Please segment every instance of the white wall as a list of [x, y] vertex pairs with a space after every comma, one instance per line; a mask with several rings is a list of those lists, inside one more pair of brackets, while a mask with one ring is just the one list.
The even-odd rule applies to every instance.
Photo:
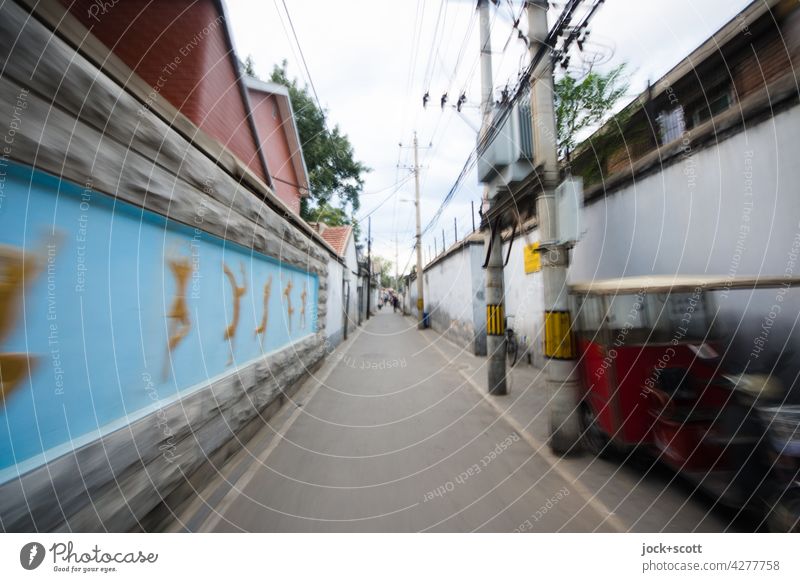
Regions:
[[349, 288], [349, 303], [347, 311], [347, 334], [353, 333], [360, 322], [359, 315], [359, 300], [358, 289], [361, 284], [361, 280], [358, 275], [358, 264], [354, 238], [351, 233], [345, 248], [344, 258], [349, 279], [349, 283], [345, 283], [345, 293]]
[[[586, 234], [573, 251], [569, 281], [654, 273], [709, 274], [725, 276], [759, 274], [800, 276], [800, 262], [793, 264], [792, 257], [800, 247], [800, 164], [797, 157], [798, 139], [800, 135], [800, 107], [795, 107], [708, 148], [689, 153], [680, 161], [584, 208]], [[740, 337], [745, 359], [753, 336], [757, 334], [777, 299], [777, 290], [758, 293], [751, 301], [749, 292], [733, 291], [726, 296], [716, 294], [724, 325], [732, 331], [741, 322]], [[770, 324], [769, 342], [775, 350], [780, 350], [800, 310], [799, 290], [790, 290], [780, 301], [780, 313]], [[791, 345], [799, 345], [796, 336]]]
[[416, 306], [417, 304], [417, 286], [416, 279], [412, 277], [409, 277], [408, 287], [403, 296], [404, 313], [411, 316], [416, 319], [418, 318]]
[[[800, 107], [796, 107], [714, 146], [698, 151], [680, 162], [593, 203], [583, 210], [588, 231], [573, 252], [570, 280], [656, 273], [701, 273], [726, 274], [738, 265], [737, 274], [782, 273], [786, 265], [786, 256], [800, 220], [800, 164], [797, 159], [798, 137], [800, 133]], [[740, 235], [744, 246], [737, 252]]]
[[[543, 366], [543, 308], [544, 310], [542, 272], [525, 274], [524, 265], [524, 246], [539, 241], [538, 231], [532, 231], [525, 237], [519, 237], [513, 242], [508, 263], [504, 270], [505, 312], [507, 316], [513, 316], [513, 319], [509, 318], [509, 324], [521, 340], [520, 346], [524, 345], [530, 349], [533, 364]], [[503, 258], [507, 257], [509, 242], [503, 244]]]
[[[427, 269], [424, 277], [426, 309], [430, 314], [431, 326], [460, 345], [469, 346], [475, 354], [486, 355], [485, 333], [486, 315], [484, 288], [485, 284], [485, 271], [482, 267], [484, 259], [484, 245], [480, 242], [468, 245]], [[525, 275], [523, 248], [527, 243], [525, 238], [518, 237], [512, 246], [509, 262], [504, 271], [505, 309], [507, 315], [513, 315], [513, 328], [517, 334], [525, 339], [525, 345], [530, 347], [533, 363], [538, 366], [543, 364], [541, 331], [543, 314], [543, 301], [541, 272]], [[406, 311], [416, 318], [416, 282], [412, 280], [409, 295], [406, 300]], [[538, 233], [534, 231], [528, 235], [527, 241], [531, 243], [538, 241]], [[504, 258], [508, 250], [508, 241], [503, 248]]]
[[[423, 278], [424, 286], [425, 310], [429, 315], [430, 324], [432, 328], [445, 335], [458, 344], [469, 348], [473, 353], [485, 354], [485, 326], [484, 273], [481, 268], [483, 245], [474, 243], [466, 245], [439, 262], [427, 267]], [[410, 293], [405, 297], [406, 312], [416, 318], [417, 314], [416, 304], [417, 294], [416, 280], [410, 282]]]
[[378, 311], [379, 286], [374, 280], [371, 288], [370, 303], [371, 313], [377, 313]]
[[[800, 277], [800, 163], [796, 160], [797, 140], [800, 135], [800, 107], [795, 107], [712, 146], [688, 153], [682, 160], [592, 203], [584, 209], [585, 234], [571, 254], [570, 281], [646, 274], [785, 275]], [[800, 289], [782, 293], [777, 290], [716, 294], [722, 328], [728, 338], [739, 328], [732, 354], [747, 360], [755, 338], [769, 324], [768, 338], [772, 351], [783, 351], [786, 338], [794, 334], [788, 346], [800, 352], [800, 321]], [[429, 268], [425, 280], [426, 304], [436, 329], [463, 341], [459, 328], [474, 326], [477, 317], [485, 327], [485, 302], [483, 296], [483, 245], [475, 244], [468, 253], [462, 251]], [[524, 237], [515, 240], [504, 275], [507, 315], [515, 315], [513, 327], [518, 334], [529, 337], [536, 363], [541, 366], [543, 303], [541, 273], [525, 275], [523, 256]], [[416, 318], [416, 284], [412, 280], [406, 307]], [[768, 317], [774, 305], [778, 305], [777, 318]], [[536, 230], [528, 236], [531, 243], [539, 239]], [[800, 370], [800, 361], [790, 365], [792, 372]], [[755, 366], [770, 360], [763, 353]], [[469, 291], [477, 286], [481, 293]], [[504, 243], [504, 258], [509, 245]]]
[[339, 261], [331, 257], [328, 261], [328, 284], [326, 306], [327, 306], [326, 317], [326, 337], [332, 345], [338, 344], [343, 338], [344, 313], [343, 308], [343, 291], [342, 280], [344, 268]]

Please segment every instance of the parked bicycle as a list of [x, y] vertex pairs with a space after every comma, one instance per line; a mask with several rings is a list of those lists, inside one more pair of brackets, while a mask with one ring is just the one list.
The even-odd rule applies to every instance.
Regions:
[[506, 334], [505, 332], [507, 358], [509, 363], [512, 367], [516, 364], [518, 356], [519, 344], [517, 337], [512, 326], [514, 315], [509, 315], [505, 317], [505, 322]]

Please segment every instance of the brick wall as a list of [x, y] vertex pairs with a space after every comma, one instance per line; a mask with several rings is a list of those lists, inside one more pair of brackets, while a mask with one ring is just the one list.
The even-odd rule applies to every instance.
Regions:
[[259, 136], [274, 182], [274, 189], [278, 197], [288, 205], [298, 215], [300, 211], [300, 201], [301, 193], [297, 185], [299, 180], [291, 160], [292, 154], [283, 126], [284, 123], [292, 123], [282, 119], [279, 109], [276, 96], [265, 93], [261, 91], [250, 89], [249, 94], [255, 122]]
[[153, 2], [146, 0], [123, 0], [113, 5], [92, 0], [60, 0], [74, 16], [142, 78], [157, 90], [158, 95], [164, 98], [207, 133], [224, 144], [249, 166], [254, 173], [265, 180], [265, 176], [255, 145], [255, 141], [246, 118], [246, 112], [226, 42], [225, 23], [211, 0], [172, 0]]
[[[764, 88], [764, 86], [782, 76], [791, 70], [791, 61], [784, 38], [774, 32], [768, 36], [764, 36], [758, 39], [740, 53], [737, 60], [732, 67], [732, 75], [735, 88], [739, 99], [743, 99], [754, 92]], [[791, 33], [796, 36], [796, 30]]]

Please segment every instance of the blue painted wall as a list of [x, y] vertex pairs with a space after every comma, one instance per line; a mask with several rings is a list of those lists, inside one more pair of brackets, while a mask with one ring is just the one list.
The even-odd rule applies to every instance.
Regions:
[[[0, 305], [6, 312], [16, 314], [13, 327], [0, 337], [0, 354], [25, 353], [34, 361], [32, 373], [8, 392], [0, 408], [0, 483], [104, 433], [126, 424], [195, 389], [209, 379], [232, 371], [236, 367], [316, 332], [318, 277], [202, 231], [206, 209], [198, 203], [196, 226], [182, 225], [91, 190], [91, 184], [79, 185], [12, 163], [2, 167], [3, 195], [0, 201], [0, 268], [10, 266], [8, 257], [20, 252], [35, 260], [36, 270], [15, 304]], [[233, 289], [223, 265], [234, 274], [237, 286], [247, 288], [239, 300], [239, 320], [232, 341], [224, 338], [234, 315]], [[264, 285], [272, 278], [266, 333], [256, 334], [264, 314]], [[182, 290], [169, 263], [192, 265]], [[177, 296], [184, 295], [187, 318], [182, 327], [175, 316]], [[181, 327], [188, 331], [169, 354], [167, 338], [177, 336]], [[301, 297], [305, 290], [305, 316]], [[294, 312], [288, 314], [289, 300]]]

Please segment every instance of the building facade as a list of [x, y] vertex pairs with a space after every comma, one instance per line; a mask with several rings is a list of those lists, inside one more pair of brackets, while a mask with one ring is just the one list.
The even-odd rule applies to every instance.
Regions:
[[96, 3], [8, 2], [0, 6], [0, 94], [11, 107], [2, 114], [4, 141], [0, 163], [0, 264], [4, 291], [0, 295], [0, 360], [2, 383], [1, 421], [7, 428], [0, 437], [0, 520], [7, 531], [153, 529], [201, 483], [209, 467], [224, 461], [285, 401], [328, 352], [329, 288], [341, 288], [341, 280], [331, 281], [345, 260], [296, 213], [307, 182], [285, 91], [241, 78], [220, 2], [174, 0], [149, 9], [144, 2]]

